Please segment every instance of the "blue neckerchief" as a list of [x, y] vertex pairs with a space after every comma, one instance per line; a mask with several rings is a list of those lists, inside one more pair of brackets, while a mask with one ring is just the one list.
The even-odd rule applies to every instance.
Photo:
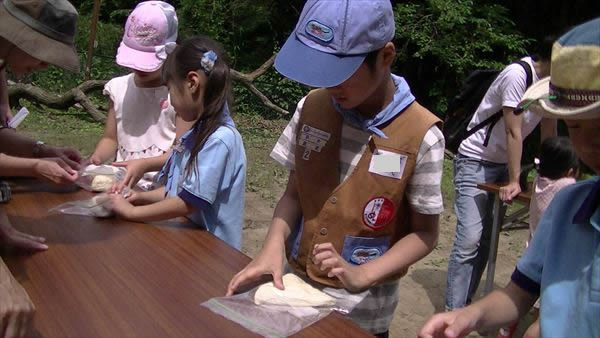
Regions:
[[378, 127], [388, 122], [399, 114], [415, 100], [405, 79], [402, 77], [391, 74], [396, 89], [395, 91], [392, 102], [381, 111], [377, 115], [371, 119], [364, 118], [361, 114], [354, 110], [350, 109], [344, 109], [334, 102], [334, 107], [342, 116], [346, 123], [353, 127], [364, 131], [368, 131], [382, 138], [388, 138]]

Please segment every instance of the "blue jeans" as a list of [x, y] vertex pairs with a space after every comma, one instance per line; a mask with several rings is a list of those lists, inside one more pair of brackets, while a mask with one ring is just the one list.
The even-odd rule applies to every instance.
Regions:
[[464, 306], [470, 303], [473, 296], [476, 291], [487, 262], [491, 237], [493, 200], [493, 195], [477, 188], [477, 183], [492, 182], [507, 182], [507, 165], [494, 163], [482, 160], [473, 159], [459, 154], [454, 161], [454, 181], [456, 196], [454, 208], [457, 219], [457, 224], [454, 244], [450, 256], [447, 274], [447, 286], [445, 298], [446, 310], [453, 310]]

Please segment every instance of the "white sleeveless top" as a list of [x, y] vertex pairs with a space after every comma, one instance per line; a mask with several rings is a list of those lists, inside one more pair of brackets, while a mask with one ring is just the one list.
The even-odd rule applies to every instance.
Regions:
[[168, 99], [168, 90], [166, 86], [151, 88], [141, 88], [136, 86], [133, 73], [112, 79], [105, 85], [103, 93], [109, 96], [113, 102], [116, 120], [118, 149], [116, 156], [116, 161], [121, 161], [159, 156], [167, 152], [175, 139], [175, 129], [176, 114]]

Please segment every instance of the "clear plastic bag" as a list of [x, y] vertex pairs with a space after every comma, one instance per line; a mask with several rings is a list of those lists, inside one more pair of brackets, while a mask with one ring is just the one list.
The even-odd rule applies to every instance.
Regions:
[[119, 167], [108, 165], [96, 165], [90, 164], [80, 170], [75, 184], [88, 191], [99, 192], [105, 192], [115, 183], [117, 183], [123, 180], [126, 174], [126, 169]]
[[102, 193], [89, 199], [67, 202], [57, 206], [49, 210], [49, 213], [54, 213], [86, 216], [99, 217], [110, 217], [114, 214], [110, 209], [105, 207], [106, 202], [110, 200], [107, 193]]
[[[107, 203], [110, 199], [108, 193], [102, 193], [88, 199], [72, 201], [61, 204], [49, 210], [49, 213], [53, 213], [75, 215], [98, 217], [102, 218], [111, 217], [115, 214], [114, 213], [111, 208], [107, 206]], [[130, 195], [130, 190], [126, 187], [120, 194], [125, 198]]]
[[307, 306], [273, 305], [256, 305], [254, 299], [258, 286], [249, 291], [228, 297], [219, 297], [213, 298], [201, 304], [201, 305], [257, 334], [267, 337], [284, 337], [292, 335], [322, 319], [334, 311], [344, 314], [348, 314], [362, 298], [358, 297], [342, 297], [335, 289], [326, 287], [320, 290], [336, 300], [334, 305], [313, 307]]

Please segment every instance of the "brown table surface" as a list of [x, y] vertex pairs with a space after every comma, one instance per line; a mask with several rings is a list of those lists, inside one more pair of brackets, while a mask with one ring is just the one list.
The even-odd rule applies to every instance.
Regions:
[[[181, 337], [185, 336], [218, 337], [258, 336], [243, 328], [199, 305], [212, 297], [223, 296], [230, 278], [250, 261], [248, 257], [228, 246], [208, 232], [167, 222], [152, 225], [128, 222], [116, 219], [98, 219], [82, 216], [48, 214], [48, 209], [67, 201], [91, 197], [91, 193], [37, 182], [18, 180], [13, 190], [13, 199], [4, 206], [14, 227], [19, 230], [46, 238], [50, 247], [48, 251], [31, 254], [4, 252], [3, 257], [11, 271], [28, 292], [37, 309], [34, 324], [34, 336], [49, 337]], [[367, 333], [338, 314], [333, 314], [298, 333], [297, 337], [368, 337]]]

